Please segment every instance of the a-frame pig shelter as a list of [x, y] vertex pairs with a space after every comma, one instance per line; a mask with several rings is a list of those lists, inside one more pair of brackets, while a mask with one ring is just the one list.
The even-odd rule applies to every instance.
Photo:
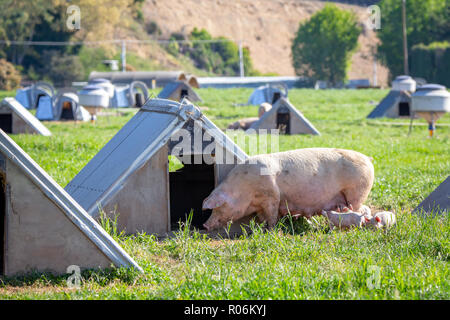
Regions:
[[388, 94], [371, 112], [366, 118], [372, 118], [387, 117], [391, 118], [406, 117], [411, 117], [411, 95], [416, 89], [416, 82], [409, 76], [399, 76], [393, 80], [392, 85], [392, 90]]
[[[118, 228], [128, 233], [144, 232], [163, 236], [179, 228], [178, 221], [186, 221], [186, 217], [193, 208], [192, 226], [201, 228], [212, 211], [202, 211], [202, 203], [235, 165], [246, 160], [247, 156], [243, 151], [192, 104], [186, 100], [180, 103], [164, 99], [150, 99], [137, 113], [78, 174], [66, 187], [67, 192], [93, 217], [99, 217], [100, 208], [109, 216], [114, 217], [117, 213]], [[169, 155], [177, 157], [184, 165], [180, 170], [169, 172]], [[185, 145], [180, 148], [180, 142]]]
[[200, 97], [188, 83], [184, 81], [175, 81], [167, 84], [158, 95], [158, 98], [164, 99], [168, 99], [179, 102], [185, 98], [192, 102], [203, 101]]
[[403, 91], [392, 90], [388, 94], [371, 112], [366, 118], [375, 118], [386, 117], [390, 118], [407, 117], [411, 117], [411, 94], [407, 91]]
[[270, 110], [264, 113], [259, 120], [253, 123], [247, 131], [249, 133], [255, 130], [265, 129], [267, 130], [274, 129], [278, 129], [280, 134], [305, 134], [320, 135], [319, 132], [305, 116], [292, 105], [287, 98], [280, 97]]
[[448, 176], [445, 181], [444, 181], [425, 199], [419, 204], [417, 208], [414, 209], [413, 213], [422, 213], [441, 214], [450, 211], [450, 176]]
[[67, 268], [72, 265], [85, 269], [107, 268], [113, 265], [127, 267], [134, 267], [141, 270], [133, 260], [82, 207], [78, 204], [41, 168], [11, 139], [0, 129], [0, 264], [0, 275], [12, 275], [33, 272], [50, 272], [58, 274], [66, 273]]
[[7, 97], [0, 102], [0, 127], [4, 132], [14, 134], [38, 134], [46, 136], [50, 136], [51, 132], [32, 114], [18, 102], [15, 98]]

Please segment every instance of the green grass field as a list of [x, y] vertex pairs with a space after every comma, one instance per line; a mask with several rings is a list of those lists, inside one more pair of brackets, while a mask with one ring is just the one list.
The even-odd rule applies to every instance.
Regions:
[[[415, 120], [412, 132], [408, 137], [409, 119], [388, 119], [366, 120], [366, 116], [386, 94], [388, 90], [322, 90], [296, 89], [289, 92], [290, 101], [321, 131], [321, 136], [280, 136], [280, 151], [309, 147], [336, 147], [359, 151], [373, 158], [375, 169], [375, 182], [367, 203], [373, 208], [391, 210], [397, 213], [398, 224], [387, 232], [356, 230], [345, 232], [330, 231], [322, 217], [312, 227], [302, 221], [282, 221], [275, 230], [268, 231], [252, 225], [252, 233], [235, 239], [211, 239], [200, 233], [181, 228], [175, 237], [160, 241], [153, 236], [142, 234], [131, 236], [113, 235], [119, 242], [142, 267], [146, 273], [141, 275], [131, 270], [115, 269], [98, 272], [83, 272], [84, 281], [79, 289], [69, 289], [66, 284], [67, 276], [35, 275], [12, 278], [0, 278], [0, 299], [450, 299], [449, 250], [449, 217], [421, 218], [409, 213], [450, 174], [450, 114], [440, 119], [434, 139], [428, 138], [428, 131], [423, 120]], [[62, 186], [66, 185], [101, 148], [133, 115], [133, 110], [122, 110], [119, 116], [100, 117], [95, 125], [88, 123], [44, 123], [53, 133], [52, 137], [13, 135], [13, 139]], [[199, 89], [206, 115], [222, 129], [239, 118], [257, 116], [257, 106], [232, 106], [236, 103], [246, 103], [252, 89]], [[0, 98], [14, 93], [0, 92]]]

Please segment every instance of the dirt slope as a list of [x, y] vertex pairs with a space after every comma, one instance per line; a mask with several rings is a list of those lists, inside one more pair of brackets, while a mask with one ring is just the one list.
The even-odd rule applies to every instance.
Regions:
[[[224, 36], [237, 40], [242, 39], [244, 45], [249, 48], [256, 68], [262, 72], [275, 72], [281, 75], [294, 75], [291, 59], [291, 43], [300, 21], [306, 19], [324, 6], [324, 2], [308, 0], [163, 0], [147, 0], [143, 8], [145, 21], [154, 20], [163, 32], [163, 36], [167, 36], [172, 32], [182, 32], [189, 33], [194, 27], [205, 28], [214, 36]], [[350, 79], [364, 78], [373, 79], [373, 52], [377, 39], [373, 31], [365, 29], [359, 40], [359, 49], [352, 58], [352, 67], [349, 74]], [[342, 8], [354, 10], [357, 14], [362, 25], [367, 19], [366, 8], [352, 5], [336, 4]], [[386, 68], [378, 64], [377, 69], [378, 84], [386, 85], [388, 74]]]

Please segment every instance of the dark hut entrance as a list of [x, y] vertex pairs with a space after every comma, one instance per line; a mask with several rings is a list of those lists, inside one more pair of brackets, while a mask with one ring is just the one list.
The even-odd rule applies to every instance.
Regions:
[[[194, 164], [194, 156], [190, 156], [190, 164], [184, 163], [182, 168], [174, 172], [169, 172], [170, 208], [171, 229], [175, 230], [179, 228], [179, 221], [186, 222], [190, 212], [192, 209], [193, 211], [191, 226], [199, 229], [203, 229], [203, 225], [211, 214], [211, 210], [202, 211], [203, 200], [208, 197], [215, 187], [214, 165], [205, 164], [202, 159], [201, 164]], [[197, 160], [201, 157], [199, 154]]]
[[36, 109], [38, 108], [39, 104], [41, 98], [47, 96], [44, 94], [39, 94], [37, 97], [35, 106], [33, 107]]
[[61, 119], [70, 120], [71, 120], [75, 119], [72, 102], [68, 101], [64, 101], [63, 103], [61, 115]]
[[410, 106], [408, 102], [400, 102], [399, 105], [399, 116], [410, 116]]
[[0, 128], [6, 133], [12, 133], [12, 114], [10, 113], [8, 114], [0, 114]]
[[144, 105], [145, 101], [144, 100], [144, 96], [140, 93], [136, 93], [135, 96], [135, 107], [140, 108]]
[[290, 129], [291, 131], [290, 124], [290, 113], [288, 108], [284, 106], [281, 106], [277, 111], [276, 126], [279, 131], [280, 134], [290, 134]]
[[188, 89], [181, 89], [180, 98], [180, 102], [184, 97], [188, 97]]
[[273, 94], [272, 105], [275, 104], [275, 103], [281, 96], [280, 92], [276, 92]]

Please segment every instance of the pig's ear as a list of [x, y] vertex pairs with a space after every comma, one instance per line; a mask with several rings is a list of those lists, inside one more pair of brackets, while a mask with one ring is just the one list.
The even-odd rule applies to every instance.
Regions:
[[378, 216], [375, 217], [375, 218], [378, 223], [382, 222], [381, 221], [381, 218]]
[[223, 205], [227, 202], [228, 198], [228, 195], [221, 191], [217, 192], [214, 192], [208, 197], [203, 201], [202, 209], [204, 210], [217, 208]]

